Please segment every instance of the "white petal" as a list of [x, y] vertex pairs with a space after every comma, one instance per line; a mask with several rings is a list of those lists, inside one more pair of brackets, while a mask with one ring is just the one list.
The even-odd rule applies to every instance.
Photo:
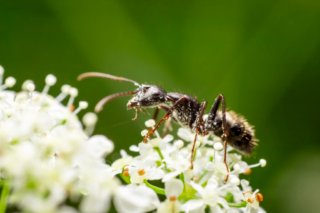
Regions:
[[154, 210], [159, 204], [160, 203], [158, 198], [155, 192], [149, 188], [145, 186], [128, 185], [126, 186], [119, 187], [115, 194], [114, 201], [115, 206], [118, 212], [121, 213], [138, 213], [150, 211]]
[[84, 198], [80, 205], [81, 212], [89, 213], [102, 213], [106, 212], [109, 208], [111, 196], [110, 195], [108, 192], [101, 192], [99, 193], [98, 193], [86, 196]]
[[202, 200], [190, 200], [187, 202], [181, 207], [183, 211], [185, 211], [187, 213], [204, 213], [205, 211], [205, 206]]
[[174, 196], [178, 197], [182, 192], [183, 190], [183, 184], [181, 180], [176, 179], [172, 179], [166, 182], [165, 183], [165, 189], [166, 195], [167, 197]]
[[95, 135], [90, 138], [87, 143], [89, 144], [88, 148], [92, 149], [92, 151], [97, 155], [95, 156], [101, 157], [105, 156], [107, 154], [111, 153], [113, 150], [114, 146], [113, 144], [109, 139], [102, 135]]
[[193, 142], [194, 138], [194, 134], [192, 134], [192, 133], [189, 129], [183, 128], [179, 128], [178, 131], [178, 133], [177, 133], [180, 138], [184, 140], [189, 142]]

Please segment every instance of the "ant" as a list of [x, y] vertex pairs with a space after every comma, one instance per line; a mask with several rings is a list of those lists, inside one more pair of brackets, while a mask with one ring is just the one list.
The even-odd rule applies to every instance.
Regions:
[[[232, 111], [226, 111], [225, 97], [220, 93], [216, 98], [209, 112], [208, 116], [204, 119], [204, 113], [207, 105], [206, 101], [199, 102], [194, 98], [185, 94], [173, 92], [167, 92], [163, 89], [155, 85], [140, 84], [133, 80], [126, 78], [98, 72], [88, 72], [79, 75], [78, 80], [80, 80], [91, 77], [97, 77], [109, 79], [117, 81], [133, 83], [138, 88], [133, 91], [122, 92], [109, 95], [100, 100], [95, 107], [95, 111], [98, 112], [102, 110], [104, 105], [116, 98], [126, 96], [134, 96], [127, 102], [127, 109], [134, 109], [136, 112], [135, 120], [138, 111], [147, 108], [156, 108], [157, 112], [160, 108], [166, 111], [165, 115], [158, 121], [154, 127], [149, 129], [142, 141], [146, 143], [163, 122], [171, 118], [183, 126], [186, 126], [195, 132], [195, 136], [192, 147], [191, 156], [191, 170], [193, 167], [193, 161], [197, 136], [202, 135], [214, 134], [222, 139], [224, 148], [224, 163], [226, 167], [227, 173], [225, 180], [227, 182], [230, 172], [227, 163], [227, 145], [229, 144], [241, 153], [246, 155], [250, 155], [257, 144], [257, 140], [254, 135], [254, 128], [247, 122], [245, 118]], [[219, 110], [220, 104], [221, 106], [221, 110]]]

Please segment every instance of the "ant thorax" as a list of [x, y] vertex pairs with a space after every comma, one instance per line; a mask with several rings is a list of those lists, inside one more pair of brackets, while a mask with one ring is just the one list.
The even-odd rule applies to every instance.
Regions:
[[172, 111], [172, 115], [173, 119], [183, 126], [186, 126], [192, 129], [195, 129], [197, 117], [199, 113], [200, 106], [199, 102], [192, 97], [184, 94], [176, 93], [168, 93], [167, 96], [168, 100], [172, 103], [171, 106], [173, 103], [177, 103], [178, 100], [184, 97], [184, 98], [180, 103], [176, 104], [175, 105], [174, 109]]

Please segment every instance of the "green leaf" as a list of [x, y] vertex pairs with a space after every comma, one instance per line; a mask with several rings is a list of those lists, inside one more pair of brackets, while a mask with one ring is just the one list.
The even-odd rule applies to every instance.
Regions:
[[146, 180], [144, 180], [145, 185], [150, 188], [154, 190], [157, 194], [161, 195], [165, 195], [165, 190], [164, 189], [153, 185]]

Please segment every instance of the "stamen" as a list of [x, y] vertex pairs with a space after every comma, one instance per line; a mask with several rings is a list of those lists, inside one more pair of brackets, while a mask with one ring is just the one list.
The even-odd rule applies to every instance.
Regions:
[[5, 83], [2, 85], [1, 85], [0, 89], [2, 90], [13, 87], [15, 85], [16, 81], [16, 80], [15, 78], [10, 76], [11, 77], [7, 77], [5, 80]]
[[63, 85], [61, 88], [61, 92], [56, 98], [56, 99], [58, 102], [62, 102], [68, 95], [71, 88], [71, 86], [69, 85]]
[[31, 80], [26, 80], [22, 85], [22, 90], [26, 91], [30, 94], [28, 95], [31, 96], [33, 91], [35, 90], [35, 85], [33, 81]]
[[254, 199], [251, 197], [250, 196], [247, 200], [247, 202], [252, 203], [254, 202]]
[[130, 176], [129, 171], [129, 169], [127, 167], [123, 169], [122, 175], [127, 177]]
[[145, 174], [145, 170], [144, 169], [140, 169], [137, 171], [140, 176], [143, 176]]
[[51, 74], [48, 74], [45, 79], [45, 86], [42, 92], [42, 94], [48, 94], [49, 90], [51, 86], [55, 85], [55, 84], [57, 80], [55, 76]]
[[175, 195], [171, 195], [173, 196], [169, 196], [169, 201], [174, 202], [178, 199], [177, 198]]
[[0, 65], [0, 85], [2, 85], [3, 78], [4, 70], [3, 66]]
[[265, 159], [260, 159], [259, 163], [253, 164], [254, 165], [249, 165], [249, 168], [253, 168], [261, 166], [261, 167], [265, 167], [267, 163]]
[[68, 106], [68, 107], [72, 105], [75, 99], [75, 98], [78, 94], [78, 90], [76, 88], [72, 87], [71, 87], [69, 91], [70, 98], [69, 98], [67, 106]]
[[265, 167], [267, 163], [268, 162], [264, 159], [260, 159], [260, 161], [259, 162], [261, 167]]
[[75, 111], [72, 113], [77, 114], [82, 110], [85, 109], [88, 107], [88, 102], [84, 101], [80, 101], [79, 104], [78, 108], [74, 110]]
[[263, 193], [257, 193], [256, 195], [256, 199], [258, 202], [262, 202], [264, 198], [262, 194]]
[[85, 133], [86, 131], [87, 135], [91, 135], [92, 134], [96, 123], [97, 123], [97, 119], [98, 119], [96, 114], [91, 112], [84, 114], [82, 121], [83, 119], [83, 124], [84, 124], [86, 128], [85, 129]]
[[251, 168], [247, 168], [243, 173], [245, 175], [250, 175], [252, 172]]

